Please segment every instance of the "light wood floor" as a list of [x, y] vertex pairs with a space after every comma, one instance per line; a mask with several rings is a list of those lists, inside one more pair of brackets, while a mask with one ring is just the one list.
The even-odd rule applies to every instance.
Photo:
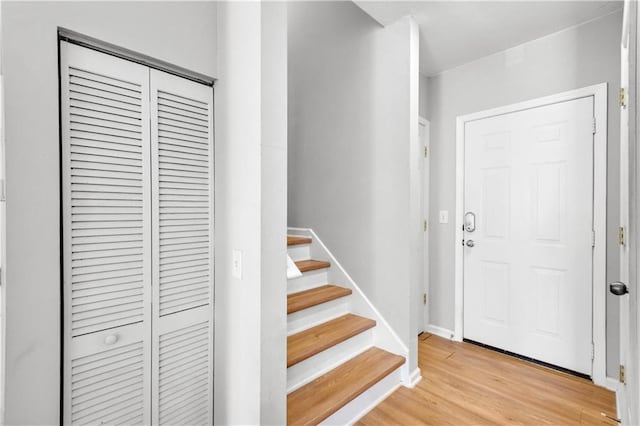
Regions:
[[616, 418], [615, 397], [614, 393], [594, 385], [589, 381], [549, 369], [470, 344], [454, 342], [424, 333], [419, 338], [419, 364], [423, 378], [414, 389], [400, 388], [362, 419], [358, 425], [410, 425], [431, 424], [435, 425], [518, 424], [534, 425], [551, 424], [561, 425], [578, 424], [596, 424], [617, 425], [615, 421], [602, 417], [601, 412]]

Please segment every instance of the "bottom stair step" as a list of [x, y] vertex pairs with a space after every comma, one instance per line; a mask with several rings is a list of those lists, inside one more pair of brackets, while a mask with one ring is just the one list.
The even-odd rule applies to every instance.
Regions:
[[315, 425], [326, 419], [405, 363], [405, 358], [374, 347], [366, 351], [288, 395], [287, 400], [287, 425]]

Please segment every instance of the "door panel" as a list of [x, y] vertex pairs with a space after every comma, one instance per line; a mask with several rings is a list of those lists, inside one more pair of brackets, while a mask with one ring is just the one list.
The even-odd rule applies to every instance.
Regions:
[[142, 340], [110, 349], [75, 358], [71, 362], [71, 377], [73, 382], [71, 423], [80, 424], [89, 424], [101, 422], [117, 424], [142, 424], [145, 411], [145, 375], [144, 344]]
[[148, 224], [150, 215], [149, 184], [149, 143], [148, 68], [136, 64], [63, 42], [61, 46], [62, 213], [63, 229], [64, 356], [63, 367], [63, 414], [65, 423], [89, 423], [100, 421], [146, 423], [150, 422], [150, 341], [145, 337], [150, 331], [150, 255], [151, 242]]
[[483, 220], [486, 238], [504, 239], [508, 237], [509, 231], [510, 207], [510, 169], [507, 167], [495, 167], [482, 170], [482, 202]]
[[211, 424], [213, 417], [213, 277], [213, 168], [212, 89], [160, 71], [151, 70], [151, 96], [152, 168], [154, 172], [152, 179], [153, 207], [153, 279], [154, 285], [153, 330], [153, 424]]
[[483, 308], [482, 312], [484, 321], [489, 322], [495, 325], [504, 327], [508, 326], [509, 287], [510, 265], [503, 263], [486, 261], [482, 261], [481, 266], [482, 276], [481, 281], [483, 288]]
[[464, 337], [586, 374], [591, 374], [592, 259], [593, 165], [593, 98], [589, 97], [470, 122], [465, 125], [465, 211], [476, 214], [476, 231], [463, 233], [466, 241], [472, 240], [474, 245], [464, 247]]

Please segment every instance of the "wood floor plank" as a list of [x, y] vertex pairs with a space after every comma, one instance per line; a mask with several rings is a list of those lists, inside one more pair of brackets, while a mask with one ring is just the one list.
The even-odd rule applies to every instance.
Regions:
[[287, 400], [287, 425], [316, 425], [327, 418], [399, 367], [405, 362], [405, 358], [374, 347], [369, 349], [326, 374], [288, 395]]
[[287, 300], [287, 314], [290, 314], [340, 298], [345, 297], [352, 294], [352, 290], [347, 288], [329, 284], [299, 292], [288, 295]]
[[308, 237], [291, 235], [287, 235], [287, 245], [290, 246], [306, 244], [310, 244], [312, 241], [312, 239]]
[[413, 389], [400, 388], [359, 421], [359, 425], [441, 425], [480, 424], [484, 425], [509, 424], [537, 425], [542, 424], [586, 424], [613, 425], [617, 423], [601, 415], [602, 411], [610, 417], [616, 418], [615, 394], [587, 380], [553, 370], [471, 344], [455, 342], [433, 335], [428, 338], [419, 340], [419, 364], [423, 378]]
[[352, 314], [347, 314], [287, 337], [287, 367], [294, 365], [318, 353], [374, 327], [377, 323], [373, 320]]
[[326, 261], [322, 261], [310, 259], [306, 260], [295, 261], [295, 263], [299, 270], [304, 273], [305, 272], [322, 269], [330, 267], [330, 263]]

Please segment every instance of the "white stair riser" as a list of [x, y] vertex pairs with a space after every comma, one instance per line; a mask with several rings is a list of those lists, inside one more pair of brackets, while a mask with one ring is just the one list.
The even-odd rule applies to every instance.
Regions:
[[287, 290], [287, 294], [290, 294], [324, 285], [329, 283], [328, 281], [327, 268], [324, 269], [306, 272], [300, 277], [288, 279]]
[[347, 296], [321, 304], [287, 315], [287, 331], [288, 335], [292, 334], [346, 314], [350, 312], [350, 304], [351, 296]]
[[295, 261], [308, 259], [312, 258], [309, 244], [303, 244], [299, 245], [289, 246], [287, 251], [289, 256]]
[[339, 410], [319, 425], [348, 425], [353, 424], [386, 398], [401, 385], [401, 366], [399, 368], [384, 378], [379, 382]]
[[373, 345], [373, 334], [371, 329], [370, 329], [351, 338], [339, 344], [325, 350], [287, 369], [287, 394], [306, 384], [359, 354]]

